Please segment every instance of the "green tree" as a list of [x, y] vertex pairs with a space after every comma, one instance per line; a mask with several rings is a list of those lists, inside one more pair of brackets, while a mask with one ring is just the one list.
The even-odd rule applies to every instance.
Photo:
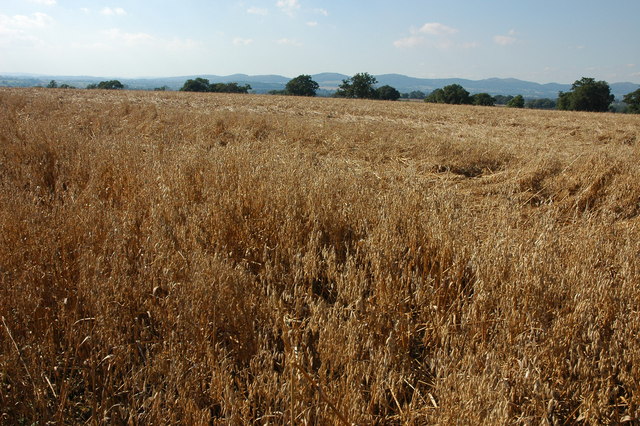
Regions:
[[383, 100], [390, 100], [394, 101], [398, 100], [401, 96], [398, 90], [389, 85], [385, 85], [376, 89], [376, 94], [378, 99]]
[[86, 86], [86, 89], [92, 90], [93, 89], [97, 89], [98, 87], [99, 86], [95, 83], [91, 83]]
[[443, 96], [446, 104], [471, 104], [471, 98], [469, 92], [460, 85], [456, 84], [452, 84], [444, 87], [443, 89]]
[[64, 89], [75, 89], [75, 87], [71, 85], [64, 83], [60, 85], [59, 88]]
[[499, 105], [506, 105], [510, 100], [514, 98], [514, 96], [510, 95], [497, 95], [493, 98], [495, 98], [495, 103]]
[[415, 91], [413, 91], [408, 94], [408, 98], [411, 99], [425, 99], [426, 95], [425, 93], [419, 90]]
[[452, 84], [439, 89], [434, 90], [424, 101], [434, 103], [459, 104], [471, 104], [472, 100], [468, 91], [464, 89], [461, 85], [456, 84]]
[[117, 90], [124, 89], [124, 86], [120, 81], [116, 80], [111, 80], [107, 81], [101, 81], [97, 86], [98, 89], [113, 90]]
[[234, 93], [247, 94], [251, 90], [251, 86], [247, 84], [242, 86], [235, 82], [229, 83], [217, 83], [209, 85], [209, 90], [207, 91], [218, 93]]
[[301, 75], [287, 82], [285, 89], [286, 93], [291, 95], [298, 96], [307, 96], [312, 97], [316, 96], [316, 92], [319, 88], [319, 84], [313, 80], [310, 75]]
[[609, 107], [614, 100], [614, 95], [612, 95], [608, 83], [604, 81], [596, 81], [595, 79], [583, 77], [573, 83], [572, 88], [570, 92], [560, 92], [557, 104], [557, 109], [564, 110], [599, 112], [604, 112], [608, 111]]
[[571, 110], [572, 108], [572, 94], [573, 93], [560, 91], [558, 97], [556, 104], [556, 108], [559, 110]]
[[183, 85], [180, 91], [197, 92], [206, 92], [210, 91], [210, 84], [208, 79], [200, 78], [194, 79], [188, 79]]
[[551, 99], [547, 98], [540, 98], [538, 99], [531, 99], [525, 102], [525, 108], [536, 109], [556, 109], [556, 102]]
[[492, 96], [487, 93], [477, 93], [479, 94], [475, 94], [471, 97], [473, 105], [484, 106], [494, 106], [495, 104], [495, 100]]
[[49, 88], [58, 88], [58, 85], [56, 81], [55, 80], [51, 80], [46, 87]]
[[436, 89], [427, 96], [425, 98], [425, 102], [432, 103], [445, 103], [443, 89], [437, 88], [439, 89]]
[[359, 73], [354, 75], [354, 76], [344, 80], [336, 93], [336, 97], [371, 99], [376, 99], [376, 91], [374, 86], [377, 82], [377, 79], [368, 73]]
[[637, 114], [640, 113], [640, 89], [635, 91], [628, 94], [624, 95], [623, 100], [628, 106], [628, 112]]
[[525, 103], [524, 99], [522, 95], [518, 95], [514, 97], [506, 104], [507, 107], [512, 108], [524, 108], [525, 104]]

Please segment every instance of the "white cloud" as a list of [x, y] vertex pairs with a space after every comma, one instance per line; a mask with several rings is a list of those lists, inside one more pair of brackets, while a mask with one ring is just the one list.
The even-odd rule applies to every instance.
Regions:
[[461, 48], [466, 49], [471, 49], [476, 48], [480, 46], [480, 43], [475, 41], [471, 42], [466, 42], [459, 45]]
[[320, 8], [316, 8], [315, 10], [314, 8], [314, 13], [325, 16], [328, 16], [329, 14], [329, 12], [325, 9]]
[[633, 68], [636, 67], [636, 64], [630, 63], [631, 64], [627, 64], [628, 69], [629, 68]]
[[84, 8], [80, 8], [80, 12], [81, 10], [84, 14], [88, 14], [90, 13], [90, 9], [83, 7]]
[[517, 42], [517, 38], [510, 36], [499, 35], [497, 35], [493, 37], [493, 41], [497, 44], [502, 46], [506, 46], [511, 45]]
[[27, 0], [31, 3], [48, 6], [52, 6], [57, 4], [56, 0]]
[[254, 6], [247, 9], [247, 13], [257, 15], [261, 15], [263, 16], [268, 15], [268, 10], [264, 8], [260, 8]]
[[302, 43], [294, 39], [282, 38], [277, 41], [277, 44], [283, 45], [287, 45], [291, 46], [300, 47], [303, 45]]
[[307, 26], [312, 27], [316, 27], [318, 26], [318, 22], [314, 21], [310, 21], [306, 23]]
[[126, 45], [131, 46], [149, 42], [154, 41], [154, 37], [152, 35], [145, 33], [132, 33], [124, 32], [117, 28], [114, 28], [104, 31], [104, 34], [108, 36], [110, 39], [124, 42]]
[[480, 44], [474, 41], [470, 42], [460, 42], [456, 41], [450, 37], [459, 32], [459, 30], [441, 23], [432, 22], [423, 24], [420, 28], [411, 27], [409, 31], [410, 35], [394, 41], [393, 44], [396, 48], [413, 48], [421, 46], [426, 46], [432, 48], [443, 50], [458, 49], [470, 49], [478, 47]]
[[279, 8], [285, 13], [288, 15], [293, 16], [296, 10], [300, 9], [300, 7], [299, 0], [278, 0], [276, 4], [278, 8]]
[[414, 35], [407, 37], [394, 41], [393, 44], [396, 48], [412, 48], [418, 46], [423, 45], [427, 42], [424, 37]]
[[13, 15], [15, 16], [0, 15], [0, 32], [5, 31], [17, 31], [30, 29], [43, 28], [51, 25], [54, 21], [51, 17], [43, 13], [38, 12], [29, 16], [23, 15]]
[[237, 46], [247, 46], [253, 43], [255, 41], [252, 39], [247, 39], [239, 37], [237, 37], [233, 39], [233, 44]]
[[29, 16], [23, 15], [17, 15], [11, 16], [0, 14], [0, 46], [19, 44], [24, 45], [37, 45], [42, 43], [42, 40], [32, 33], [46, 28], [54, 23], [54, 19], [43, 13], [35, 13]]
[[165, 47], [170, 50], [181, 51], [190, 50], [194, 50], [202, 47], [202, 43], [192, 39], [183, 39], [175, 38], [171, 40], [166, 42], [165, 43]]
[[126, 11], [122, 8], [118, 7], [116, 8], [104, 7], [101, 11], [100, 13], [104, 15], [109, 16], [120, 15], [118, 16], [126, 15]]
[[435, 35], [450, 35], [454, 34], [458, 32], [458, 30], [440, 23], [426, 23], [421, 27], [419, 28], [417, 32], [426, 34]]

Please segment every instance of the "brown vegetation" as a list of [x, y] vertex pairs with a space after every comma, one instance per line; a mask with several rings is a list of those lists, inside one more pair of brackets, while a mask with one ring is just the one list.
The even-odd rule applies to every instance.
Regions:
[[360, 101], [204, 94], [1, 89], [0, 100], [0, 422], [177, 423], [415, 423], [614, 423], [639, 419], [640, 406], [640, 116]]

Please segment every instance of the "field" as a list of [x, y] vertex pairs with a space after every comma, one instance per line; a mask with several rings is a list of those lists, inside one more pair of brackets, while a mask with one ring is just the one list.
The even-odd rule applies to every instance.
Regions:
[[0, 88], [0, 423], [161, 424], [402, 424], [601, 424], [640, 420], [640, 116], [389, 102], [238, 95]]

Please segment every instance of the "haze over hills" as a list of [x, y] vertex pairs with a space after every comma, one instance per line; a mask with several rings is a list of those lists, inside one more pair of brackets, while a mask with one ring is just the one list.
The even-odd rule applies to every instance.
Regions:
[[[272, 90], [282, 90], [291, 78], [279, 75], [258, 75], [236, 74], [226, 76], [210, 75], [199, 75], [172, 77], [130, 78], [83, 76], [63, 76], [17, 73], [0, 73], [0, 86], [26, 87], [35, 86], [44, 86], [52, 80], [82, 88], [89, 84], [110, 79], [118, 79], [129, 89], [151, 90], [165, 86], [171, 90], [178, 90], [186, 80], [200, 77], [208, 79], [212, 83], [236, 82], [240, 84], [250, 84], [255, 93], [266, 93]], [[383, 74], [375, 76], [379, 85], [389, 85], [402, 92], [409, 92], [419, 90], [427, 93], [450, 84], [459, 84], [472, 94], [484, 92], [494, 95], [515, 95], [520, 94], [528, 98], [556, 98], [559, 91], [569, 91], [572, 84], [549, 83], [543, 84], [511, 78], [491, 78], [479, 80], [472, 80], [455, 78], [437, 79], [417, 78], [399, 74]], [[336, 90], [343, 80], [351, 77], [344, 74], [327, 72], [311, 75], [320, 86], [320, 94], [329, 95]], [[638, 84], [624, 82], [618, 83], [609, 83], [613, 94], [620, 100], [623, 96], [640, 88]]]

